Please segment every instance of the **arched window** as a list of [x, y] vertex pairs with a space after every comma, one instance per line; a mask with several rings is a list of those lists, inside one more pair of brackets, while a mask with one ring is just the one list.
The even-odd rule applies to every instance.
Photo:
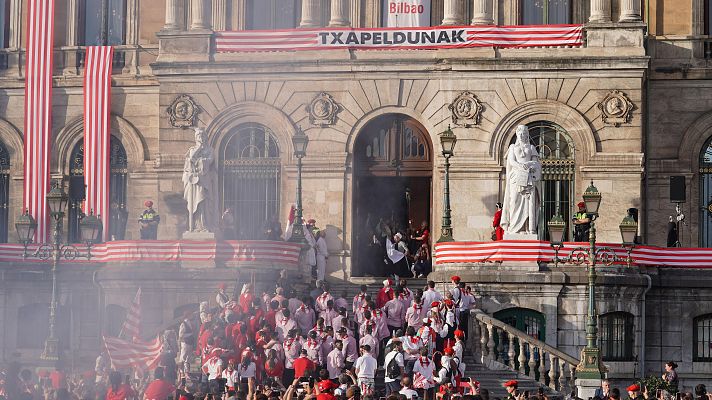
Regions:
[[[104, 240], [123, 240], [125, 236], [126, 226], [128, 218], [127, 205], [127, 178], [128, 164], [126, 152], [120, 140], [112, 135], [110, 141], [110, 206], [110, 213], [108, 217], [102, 216], [103, 221], [109, 221], [109, 237]], [[82, 205], [85, 195], [84, 170], [84, 141], [80, 140], [73, 148], [70, 159], [69, 173], [70, 177], [69, 186], [70, 200], [69, 204], [68, 233], [68, 241], [75, 243], [80, 241], [79, 223], [82, 215]]]
[[[17, 348], [34, 349], [40, 349], [44, 347], [45, 341], [49, 335], [49, 315], [50, 317], [49, 303], [35, 303], [22, 306], [18, 309], [17, 330]], [[56, 333], [61, 348], [68, 348], [70, 336], [70, 315], [68, 307], [58, 306], [56, 317]]]
[[700, 226], [699, 230], [700, 234], [700, 247], [712, 247], [712, 136], [704, 146], [700, 156], [700, 166], [699, 170], [700, 174]]
[[633, 361], [634, 335], [634, 316], [626, 312], [613, 312], [601, 315], [600, 320], [600, 343], [602, 360], [607, 361]]
[[693, 361], [706, 362], [712, 361], [712, 314], [704, 314], [693, 319]]
[[7, 149], [4, 144], [0, 141], [0, 243], [7, 243], [8, 239], [8, 227], [9, 223], [8, 219], [9, 199], [9, 195], [10, 177], [9, 173], [10, 165], [10, 156]]
[[[531, 143], [537, 148], [542, 165], [542, 180], [539, 187], [541, 206], [538, 227], [538, 236], [546, 241], [548, 237], [548, 229], [547, 222], [558, 212], [566, 222], [570, 220], [570, 213], [573, 207], [572, 202], [574, 186], [574, 177], [575, 165], [573, 144], [565, 130], [556, 124], [546, 121], [538, 121], [528, 124], [530, 139]], [[570, 231], [574, 228], [570, 227], [564, 239], [570, 238]], [[511, 143], [517, 140], [514, 136]]]
[[291, 29], [299, 26], [301, 13], [301, 0], [248, 0], [247, 5], [247, 16], [246, 27], [250, 30], [273, 29]]
[[236, 231], [236, 239], [264, 239], [263, 232], [267, 222], [278, 216], [280, 192], [280, 152], [273, 133], [267, 128], [258, 124], [245, 124], [238, 127], [224, 140], [221, 153], [222, 209], [232, 209], [236, 226], [228, 231]]

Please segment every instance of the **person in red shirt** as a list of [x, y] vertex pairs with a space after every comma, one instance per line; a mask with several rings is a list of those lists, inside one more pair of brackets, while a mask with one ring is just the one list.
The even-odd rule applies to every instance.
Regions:
[[316, 397], [317, 400], [334, 400], [337, 398], [333, 394], [334, 388], [339, 387], [335, 383], [328, 379], [320, 381], [317, 385], [318, 393]]
[[164, 380], [164, 372], [162, 367], [157, 367], [154, 373], [155, 380], [149, 384], [144, 393], [144, 400], [166, 400], [168, 396], [176, 392], [176, 387], [170, 383]]
[[127, 383], [123, 383], [121, 373], [117, 371], [112, 371], [109, 375], [109, 380], [110, 386], [107, 391], [105, 399], [108, 400], [126, 400], [130, 398], [134, 398], [136, 395], [135, 391]]
[[67, 387], [67, 382], [66, 375], [58, 368], [51, 372], [49, 377], [54, 390], [58, 390], [58, 389]]
[[502, 213], [502, 203], [498, 202], [496, 204], [496, 212], [495, 212], [492, 225], [494, 229], [493, 240], [498, 241], [503, 240], [504, 233], [504, 229], [500, 225]]
[[295, 372], [295, 378], [307, 377], [315, 370], [316, 366], [314, 362], [307, 357], [307, 350], [303, 348], [300, 352], [300, 357], [295, 360], [293, 364]]
[[393, 282], [391, 279], [383, 280], [383, 288], [381, 288], [377, 295], [376, 302], [376, 307], [381, 308], [389, 301], [394, 298], [394, 292], [392, 288]]
[[246, 283], [243, 287], [241, 294], [239, 297], [238, 303], [243, 313], [249, 313], [251, 309], [254, 297], [252, 291], [252, 286], [250, 283]]
[[267, 353], [267, 359], [264, 365], [264, 369], [266, 376], [272, 380], [276, 381], [281, 380], [284, 370], [284, 362], [280, 360], [275, 349], [269, 349]]

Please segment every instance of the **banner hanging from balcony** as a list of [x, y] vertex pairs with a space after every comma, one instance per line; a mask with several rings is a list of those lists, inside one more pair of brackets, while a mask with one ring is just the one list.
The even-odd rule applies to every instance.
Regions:
[[431, 25], [431, 0], [389, 0], [384, 11], [386, 26], [391, 27], [426, 27]]
[[583, 42], [583, 25], [542, 25], [540, 26], [479, 26], [407, 28], [366, 28], [362, 29], [340, 28], [302, 29], [259, 31], [228, 31], [216, 32], [216, 51], [221, 52], [249, 52], [331, 50], [343, 49], [352, 50], [425, 50], [482, 47], [514, 48], [519, 47], [574, 47], [581, 46]]

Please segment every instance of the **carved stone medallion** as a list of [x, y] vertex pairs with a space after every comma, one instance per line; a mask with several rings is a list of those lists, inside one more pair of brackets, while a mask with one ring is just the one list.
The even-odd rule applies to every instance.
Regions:
[[616, 90], [610, 92], [598, 106], [602, 113], [602, 119], [605, 124], [618, 127], [622, 124], [629, 123], [632, 117], [632, 112], [635, 107], [634, 105], [623, 92]]
[[336, 121], [337, 114], [340, 110], [340, 106], [335, 102], [332, 96], [325, 92], [321, 92], [315, 97], [307, 107], [307, 110], [309, 114], [311, 125], [326, 126], [333, 125]]
[[194, 127], [198, 113], [200, 112], [200, 108], [196, 103], [191, 96], [185, 94], [176, 98], [167, 109], [171, 126], [179, 128], [187, 128]]
[[473, 93], [466, 91], [458, 96], [448, 107], [452, 114], [452, 123], [457, 126], [462, 126], [467, 128], [479, 124], [480, 119], [483, 108], [480, 102]]

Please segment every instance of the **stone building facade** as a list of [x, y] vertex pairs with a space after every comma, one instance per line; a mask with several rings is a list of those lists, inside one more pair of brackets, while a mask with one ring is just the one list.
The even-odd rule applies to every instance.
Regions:
[[[450, 173], [454, 238], [463, 241], [489, 241], [494, 204], [503, 198], [504, 154], [518, 124], [528, 125], [545, 159], [546, 196], [543, 216], [559, 211], [569, 216], [581, 194], [592, 180], [604, 196], [598, 227], [599, 241], [618, 242], [618, 225], [629, 207], [640, 209], [640, 235], [647, 244], [664, 245], [669, 212], [668, 176], [684, 174], [688, 188], [682, 244], [704, 246], [702, 230], [711, 229], [704, 183], [712, 179], [703, 156], [712, 136], [712, 105], [708, 89], [709, 22], [704, 1], [570, 0], [562, 15], [544, 15], [517, 0], [433, 0], [431, 25], [550, 23], [585, 23], [585, 45], [577, 48], [476, 48], [470, 49], [241, 53], [215, 53], [213, 30], [334, 26], [377, 27], [383, 24], [383, 2], [372, 0], [301, 0], [284, 9], [272, 0], [205, 0], [125, 1], [125, 8], [103, 0], [101, 12], [120, 18], [121, 24], [97, 28], [82, 1], [57, 0], [51, 174], [70, 183], [70, 176], [81, 176], [76, 161], [83, 128], [83, 45], [117, 44], [112, 91], [112, 134], [121, 146], [115, 169], [125, 182], [117, 204], [129, 217], [123, 238], [138, 240], [137, 218], [146, 199], [152, 199], [162, 218], [158, 239], [179, 239], [187, 223], [181, 178], [185, 153], [194, 140], [191, 126], [204, 127], [220, 164], [221, 207], [236, 209], [241, 238], [254, 238], [268, 219], [285, 221], [295, 197], [297, 172], [291, 137], [301, 128], [310, 138], [303, 174], [305, 217], [314, 217], [327, 232], [329, 280], [348, 281], [366, 271], [368, 231], [359, 230], [384, 217], [429, 221], [435, 239], [440, 235], [444, 165], [437, 135], [451, 127], [458, 139]], [[170, 323], [182, 307], [198, 304], [220, 279], [236, 280], [235, 269], [199, 270], [168, 263], [139, 265], [63, 266], [60, 270], [60, 303], [66, 306], [67, 333], [77, 364], [89, 361], [99, 347], [99, 336], [127, 306], [139, 281], [143, 286], [152, 330]], [[684, 271], [689, 280], [672, 281], [677, 270], [606, 271], [600, 313], [621, 312], [624, 323], [631, 317], [635, 335], [632, 352], [611, 368], [623, 378], [640, 371], [632, 365], [645, 354], [645, 372], [658, 372], [662, 360], [683, 360], [681, 372], [701, 380], [711, 360], [694, 362], [692, 327], [696, 318], [712, 313], [705, 300], [712, 292], [703, 271]], [[522, 271], [461, 265], [484, 298], [485, 311], [493, 313], [509, 308], [526, 309], [546, 316], [545, 340], [574, 355], [584, 342], [585, 282], [579, 270]], [[0, 71], [0, 140], [4, 145], [7, 241], [17, 242], [12, 226], [22, 206], [24, 70], [23, 55], [26, 0], [7, 0], [5, 48], [1, 52], [6, 68]], [[2, 265], [1, 292], [3, 360], [36, 360], [41, 350], [22, 343], [20, 316], [40, 309], [22, 308], [47, 303], [51, 286], [42, 265]], [[649, 276], [654, 278], [645, 309], [642, 302]], [[243, 192], [263, 192], [265, 197], [240, 198]], [[396, 217], [407, 200], [410, 213]], [[437, 275], [444, 282], [449, 269]]]

